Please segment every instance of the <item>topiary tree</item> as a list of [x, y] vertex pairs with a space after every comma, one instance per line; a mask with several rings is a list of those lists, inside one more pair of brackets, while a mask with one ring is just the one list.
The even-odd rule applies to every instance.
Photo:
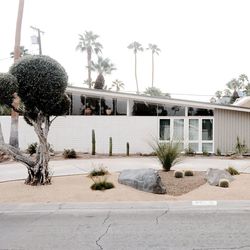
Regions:
[[[4, 142], [1, 126], [0, 123], [0, 149], [10, 155], [16, 160], [22, 162], [28, 168], [28, 176], [25, 182], [27, 184], [35, 185], [42, 184], [51, 184], [51, 177], [48, 164], [49, 162], [49, 145], [47, 140], [50, 126], [57, 116], [66, 114], [69, 109], [70, 101], [65, 92], [67, 86], [68, 78], [64, 68], [55, 60], [47, 56], [39, 56], [28, 56], [24, 57], [13, 64], [8, 73], [0, 74], [0, 105], [4, 105], [15, 109], [15, 111], [24, 116], [25, 121], [30, 125], [34, 127], [34, 130], [38, 137], [38, 145], [35, 160], [22, 154], [21, 151]], [[22, 103], [21, 107], [17, 109], [14, 108], [13, 104], [16, 98], [20, 98]]]

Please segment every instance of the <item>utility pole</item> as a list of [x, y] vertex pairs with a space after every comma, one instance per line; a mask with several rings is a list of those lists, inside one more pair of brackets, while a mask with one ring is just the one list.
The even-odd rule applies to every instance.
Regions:
[[[17, 17], [16, 26], [15, 40], [14, 51], [14, 62], [20, 58], [21, 51], [20, 50], [21, 31], [23, 14], [24, 4], [24, 0], [19, 0], [19, 4]], [[11, 114], [11, 125], [9, 143], [10, 145], [16, 148], [19, 148], [18, 128], [18, 124], [19, 114], [12, 109]], [[14, 95], [15, 97], [13, 102], [13, 106], [17, 109], [18, 109], [20, 104], [20, 100], [16, 92]]]
[[38, 35], [37, 38], [37, 42], [39, 46], [39, 55], [42, 55], [42, 49], [41, 38], [41, 34], [44, 34], [44, 31], [41, 31], [39, 28], [32, 26], [29, 27], [36, 31]]

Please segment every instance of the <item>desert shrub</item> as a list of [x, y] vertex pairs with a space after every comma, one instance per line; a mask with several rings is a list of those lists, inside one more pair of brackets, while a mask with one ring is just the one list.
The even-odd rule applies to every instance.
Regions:
[[36, 153], [38, 144], [36, 143], [37, 142], [33, 143], [29, 145], [28, 144], [28, 148], [26, 150], [27, 153], [31, 155], [29, 156], [31, 156]]
[[94, 183], [91, 185], [91, 189], [94, 190], [104, 190], [114, 188], [114, 184], [110, 182], [108, 182], [106, 176], [99, 176], [97, 177], [92, 177], [92, 179]]
[[211, 154], [209, 152], [205, 151], [202, 152], [203, 156], [209, 156]]
[[187, 155], [191, 156], [195, 155], [195, 151], [190, 147], [189, 147], [185, 149], [185, 155]]
[[170, 143], [161, 143], [156, 140], [155, 139], [155, 144], [151, 144], [151, 146], [156, 154], [156, 155], [162, 166], [166, 171], [170, 171], [171, 167], [179, 160], [181, 154], [180, 148], [178, 143], [168, 142]]
[[226, 179], [220, 179], [219, 183], [219, 187], [228, 188], [229, 186], [229, 181]]
[[232, 175], [239, 175], [239, 173], [234, 167], [230, 166], [225, 170], [228, 172]]
[[216, 153], [217, 156], [221, 156], [221, 151], [218, 147]]
[[71, 159], [69, 158], [73, 159], [71, 158], [77, 158], [77, 155], [74, 149], [64, 149], [63, 155], [65, 159]]
[[239, 138], [237, 135], [237, 141], [235, 146], [235, 150], [237, 154], [241, 155], [247, 152], [247, 147], [244, 140], [243, 143], [241, 143]]
[[184, 176], [184, 175], [183, 171], [180, 171], [178, 170], [174, 172], [174, 177], [177, 178], [183, 178]]
[[99, 176], [103, 176], [109, 174], [109, 173], [106, 168], [102, 165], [101, 164], [98, 168], [94, 168], [89, 174], [88, 176], [91, 177]]
[[194, 174], [192, 170], [185, 170], [184, 172], [184, 176], [194, 176]]

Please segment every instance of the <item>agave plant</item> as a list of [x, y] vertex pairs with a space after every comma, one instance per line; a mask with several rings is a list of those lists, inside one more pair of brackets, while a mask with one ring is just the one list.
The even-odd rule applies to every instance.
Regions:
[[163, 169], [166, 171], [170, 171], [171, 167], [175, 164], [180, 160], [181, 150], [180, 152], [180, 147], [178, 143], [173, 143], [172, 141], [168, 143], [162, 143], [155, 140], [155, 143], [151, 145], [151, 146], [155, 152], [158, 158], [158, 159], [162, 165]]

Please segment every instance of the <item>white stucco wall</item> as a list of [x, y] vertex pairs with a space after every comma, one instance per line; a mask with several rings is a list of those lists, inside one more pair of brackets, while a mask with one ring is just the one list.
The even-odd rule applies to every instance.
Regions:
[[[68, 116], [66, 117], [58, 117], [52, 124], [49, 135], [49, 143], [51, 143], [56, 151], [62, 151], [66, 148], [73, 148], [77, 151], [86, 152], [91, 152], [91, 137], [92, 129], [95, 129], [96, 139], [96, 151], [99, 153], [108, 153], [109, 147], [109, 137], [112, 137], [113, 141], [113, 153], [126, 153], [126, 143], [129, 142], [130, 146], [130, 153], [147, 152], [153, 152], [149, 144], [153, 139], [157, 137], [158, 129], [158, 118], [154, 117], [104, 116]], [[26, 124], [26, 123], [22, 117], [19, 118], [19, 140], [20, 148], [24, 150], [27, 148], [28, 144], [35, 142], [37, 139], [32, 127]], [[5, 140], [8, 141], [10, 132], [10, 117], [6, 116], [0, 116], [0, 122], [1, 122]]]

